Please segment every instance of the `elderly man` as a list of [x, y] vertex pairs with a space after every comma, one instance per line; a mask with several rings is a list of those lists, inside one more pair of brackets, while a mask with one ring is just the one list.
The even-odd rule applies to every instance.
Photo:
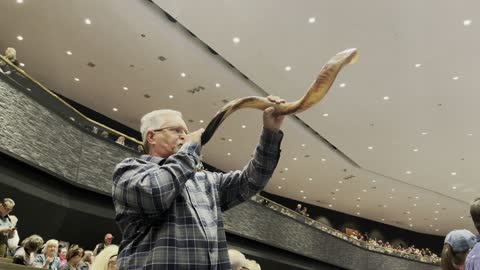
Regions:
[[[263, 130], [253, 158], [243, 170], [223, 174], [200, 170], [201, 135], [203, 128], [190, 134], [180, 112], [169, 110], [161, 110], [148, 113], [141, 120], [141, 133], [147, 155], [126, 159], [116, 166], [113, 177], [114, 183], [112, 192], [116, 215], [116, 220], [123, 234], [117, 261], [118, 269], [178, 269], [214, 269], [218, 270], [231, 269], [222, 216], [222, 212], [243, 202], [263, 189], [272, 175], [280, 156], [280, 144], [284, 134], [280, 130], [285, 116], [275, 116], [274, 107], [269, 107], [263, 113]], [[269, 100], [278, 104], [286, 101], [270, 95]]]
[[108, 233], [104, 236], [104, 242], [102, 243], [97, 244], [94, 249], [93, 254], [95, 256], [97, 256], [103, 249], [112, 244], [112, 242], [113, 238], [114, 238], [112, 234]]
[[4, 199], [0, 201], [0, 257], [6, 257], [8, 249], [8, 239], [15, 237], [15, 229], [9, 216], [9, 214], [13, 209], [15, 203], [12, 199], [8, 198], [4, 198]]

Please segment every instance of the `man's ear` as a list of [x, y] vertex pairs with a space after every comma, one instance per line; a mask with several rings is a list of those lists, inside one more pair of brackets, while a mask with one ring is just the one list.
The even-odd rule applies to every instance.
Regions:
[[155, 132], [151, 131], [148, 131], [146, 135], [146, 140], [150, 145], [154, 145], [155, 144], [154, 135], [155, 137]]

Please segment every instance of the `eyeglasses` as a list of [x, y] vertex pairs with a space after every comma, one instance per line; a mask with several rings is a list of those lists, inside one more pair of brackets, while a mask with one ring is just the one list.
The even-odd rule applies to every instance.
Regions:
[[182, 127], [164, 127], [166, 128], [162, 128], [158, 129], [152, 131], [154, 132], [158, 132], [160, 131], [167, 130], [178, 135], [187, 135], [188, 133], [189, 132]]

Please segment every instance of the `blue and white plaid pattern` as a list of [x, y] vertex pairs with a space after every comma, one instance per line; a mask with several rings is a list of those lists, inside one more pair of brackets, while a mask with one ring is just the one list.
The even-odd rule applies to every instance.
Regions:
[[116, 215], [116, 220], [122, 232], [123, 236], [117, 261], [118, 269], [142, 269], [146, 270], [165, 269], [175, 269], [218, 270], [231, 269], [228, 254], [222, 212], [243, 202], [263, 189], [272, 175], [280, 156], [280, 144], [284, 133], [264, 129], [253, 158], [243, 170], [224, 174], [205, 171], [196, 172], [195, 168], [198, 163], [201, 146], [195, 143], [187, 143], [175, 154], [166, 159], [145, 155], [138, 158], [126, 159], [116, 166], [113, 178], [114, 183], [112, 192]]

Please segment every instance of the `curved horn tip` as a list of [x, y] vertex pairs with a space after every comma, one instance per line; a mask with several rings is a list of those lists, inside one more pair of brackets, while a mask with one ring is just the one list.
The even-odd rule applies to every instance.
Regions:
[[349, 59], [351, 60], [347, 62], [350, 64], [353, 64], [357, 62], [358, 58], [358, 50], [355, 48], [349, 48], [351, 49], [347, 49], [337, 54], [338, 55], [343, 55], [341, 54], [348, 55]]

